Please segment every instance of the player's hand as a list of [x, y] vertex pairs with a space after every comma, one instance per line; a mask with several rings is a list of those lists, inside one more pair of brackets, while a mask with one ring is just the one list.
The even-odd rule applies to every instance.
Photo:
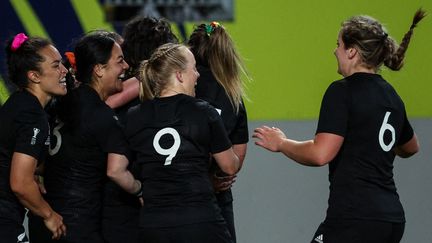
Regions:
[[260, 127], [255, 129], [253, 134], [252, 137], [257, 139], [255, 142], [255, 144], [269, 150], [273, 152], [279, 152], [280, 150], [280, 146], [286, 138], [286, 136], [280, 129], [275, 127], [262, 126]]
[[215, 173], [212, 177], [212, 181], [214, 189], [214, 190], [217, 194], [219, 192], [225, 191], [231, 188], [233, 184], [236, 180], [237, 175], [231, 175], [233, 176], [227, 175], [223, 176], [219, 176]]
[[46, 189], [44, 185], [44, 181], [42, 176], [38, 175], [34, 175], [34, 179], [37, 184], [38, 184], [39, 190], [41, 194], [45, 194], [47, 193]]
[[60, 239], [61, 236], [65, 236], [66, 234], [66, 227], [63, 223], [63, 219], [62, 216], [53, 211], [50, 217], [44, 219], [45, 226], [53, 233], [52, 239], [56, 239], [54, 240]]

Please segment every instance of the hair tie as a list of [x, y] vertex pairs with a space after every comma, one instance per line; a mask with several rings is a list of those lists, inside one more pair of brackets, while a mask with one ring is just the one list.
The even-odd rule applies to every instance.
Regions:
[[27, 42], [28, 38], [24, 33], [20, 33], [16, 35], [13, 40], [11, 45], [11, 49], [14, 53], [26, 40]]
[[214, 21], [209, 24], [205, 24], [205, 29], [207, 36], [210, 36], [216, 28], [221, 26], [218, 22]]
[[382, 39], [380, 40], [385, 41], [388, 37], [388, 33], [384, 32], [383, 31], [383, 36], [381, 37]]
[[76, 73], [76, 64], [74, 52], [65, 52], [66, 59], [67, 59], [70, 65], [74, 72], [75, 71]]

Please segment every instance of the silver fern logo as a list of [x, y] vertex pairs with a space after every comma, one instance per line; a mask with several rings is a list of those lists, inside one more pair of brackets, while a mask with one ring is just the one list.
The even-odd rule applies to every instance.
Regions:
[[40, 131], [41, 130], [37, 128], [33, 128], [33, 135], [31, 139], [31, 145], [35, 145], [36, 143], [36, 138]]

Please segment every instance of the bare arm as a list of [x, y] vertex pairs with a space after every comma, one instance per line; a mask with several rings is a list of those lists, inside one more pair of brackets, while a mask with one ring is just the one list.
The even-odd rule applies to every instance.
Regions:
[[109, 96], [107, 100], [105, 101], [107, 105], [111, 107], [113, 109], [120, 107], [126, 104], [135, 98], [139, 96], [139, 80], [133, 77], [127, 80], [122, 83], [123, 89], [122, 91], [113, 95]]
[[49, 204], [44, 200], [40, 193], [38, 185], [34, 179], [34, 174], [36, 169], [37, 161], [35, 158], [26, 154], [15, 152], [12, 157], [10, 176], [10, 184], [12, 190], [23, 205], [35, 214], [43, 218], [46, 226], [53, 234], [53, 238], [57, 239], [66, 234], [66, 228], [60, 215], [53, 211]]
[[297, 141], [286, 138], [285, 134], [280, 129], [272, 127], [263, 126], [254, 130], [253, 137], [258, 140], [254, 143], [257, 145], [267, 149], [273, 152], [281, 152], [298, 163], [308, 166], [323, 166], [329, 163], [337, 154], [342, 145], [344, 138], [341, 136], [329, 133], [318, 133], [313, 140], [301, 141]]
[[131, 172], [127, 168], [129, 162], [126, 156], [120, 154], [110, 153], [109, 152], [108, 157], [107, 173], [108, 177], [129, 193], [135, 194], [141, 190], [141, 182], [135, 179]]
[[246, 143], [244, 144], [234, 144], [232, 147], [234, 152], [238, 157], [240, 165], [239, 166], [239, 170], [241, 169], [246, 155], [247, 148], [247, 144]]
[[406, 143], [402, 145], [398, 146], [394, 148], [394, 152], [397, 153], [395, 154], [402, 158], [407, 158], [413, 155], [418, 152], [420, 147], [416, 134], [414, 134], [412, 138]]
[[219, 166], [223, 172], [227, 173], [229, 175], [233, 175], [237, 173], [240, 168], [240, 162], [238, 157], [235, 153], [233, 149], [234, 148], [230, 148], [226, 150], [225, 151], [213, 154], [213, 156]]

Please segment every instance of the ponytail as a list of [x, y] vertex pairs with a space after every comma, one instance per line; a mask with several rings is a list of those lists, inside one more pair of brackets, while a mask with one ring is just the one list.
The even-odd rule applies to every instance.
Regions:
[[426, 15], [425, 11], [420, 8], [416, 12], [409, 30], [404, 36], [401, 43], [397, 49], [397, 45], [393, 39], [389, 38], [385, 41], [389, 49], [389, 55], [385, 58], [384, 63], [387, 67], [393, 70], [397, 71], [402, 68], [406, 50], [408, 49], [409, 43], [414, 29], [417, 25]]

